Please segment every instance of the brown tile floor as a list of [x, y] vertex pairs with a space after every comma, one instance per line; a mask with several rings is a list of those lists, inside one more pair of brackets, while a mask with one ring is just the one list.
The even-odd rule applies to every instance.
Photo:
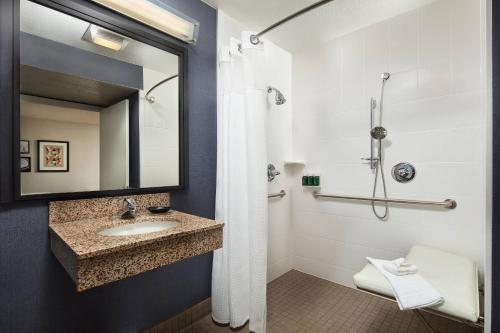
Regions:
[[[394, 333], [404, 332], [413, 333], [428, 332], [413, 312], [399, 311], [396, 303], [349, 288], [306, 274], [292, 270], [268, 284], [268, 314], [267, 333], [315, 332]], [[438, 332], [447, 333], [473, 333], [481, 331], [441, 318], [433, 317], [428, 317], [431, 324]], [[184, 330], [181, 333], [213, 333], [236, 332], [228, 327], [221, 327], [214, 324], [209, 315]], [[248, 326], [236, 331], [242, 333], [249, 333]]]

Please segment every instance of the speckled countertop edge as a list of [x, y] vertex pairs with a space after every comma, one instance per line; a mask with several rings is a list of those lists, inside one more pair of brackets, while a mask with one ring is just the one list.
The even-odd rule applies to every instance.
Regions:
[[168, 230], [137, 235], [129, 236], [105, 236], [97, 234], [102, 230], [107, 228], [125, 224], [134, 223], [134, 220], [122, 220], [117, 217], [112, 217], [92, 218], [57, 224], [49, 224], [50, 230], [58, 235], [68, 246], [74, 253], [78, 259], [83, 259], [90, 258], [140, 246], [185, 236], [192, 234], [223, 228], [224, 224], [213, 220], [197, 216], [176, 211], [172, 211], [165, 214], [140, 213], [135, 220], [151, 220], [172, 219], [180, 222], [180, 225]]

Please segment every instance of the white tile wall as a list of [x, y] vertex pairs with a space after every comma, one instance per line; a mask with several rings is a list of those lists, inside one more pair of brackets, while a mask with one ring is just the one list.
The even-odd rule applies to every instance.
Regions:
[[[303, 172], [320, 172], [322, 177], [322, 191], [328, 193], [370, 195], [374, 177], [368, 166], [361, 163], [360, 158], [369, 156], [369, 100], [373, 95], [378, 101], [380, 94], [380, 72], [389, 71], [393, 75], [386, 85], [386, 99], [383, 123], [389, 133], [385, 146], [385, 166], [388, 190], [391, 197], [437, 200], [452, 198], [457, 200], [459, 206], [452, 211], [395, 206], [390, 209], [390, 220], [384, 223], [377, 221], [367, 204], [314, 199], [309, 191], [300, 187], [300, 172], [293, 173], [291, 202], [293, 230], [292, 261], [296, 269], [347, 285], [352, 285], [352, 275], [364, 266], [366, 256], [392, 258], [404, 255], [414, 243], [432, 246], [470, 257], [482, 268], [484, 259], [485, 195], [485, 176], [486, 128], [481, 89], [480, 0], [441, 0], [421, 8], [355, 32], [314, 48], [309, 48], [293, 54], [293, 154], [306, 160], [307, 165]], [[412, 183], [397, 184], [389, 175], [391, 167], [399, 161], [413, 162], [417, 169], [417, 176]], [[273, 238], [270, 242], [270, 248], [280, 248], [280, 243]]]
[[[269, 187], [270, 192], [287, 189], [287, 198], [270, 201], [269, 229], [268, 276], [270, 281], [293, 268], [347, 285], [352, 285], [352, 275], [364, 266], [366, 256], [391, 258], [404, 255], [413, 244], [422, 244], [436, 247], [471, 257], [483, 268], [485, 213], [485, 119], [481, 92], [480, 0], [442, 0], [429, 5], [347, 35], [320, 46], [290, 54], [270, 42], [266, 42], [266, 69], [269, 83], [283, 91], [288, 101], [284, 106], [274, 106], [270, 98], [268, 120], [268, 159], [283, 173]], [[388, 189], [391, 196], [419, 199], [440, 200], [450, 197], [458, 201], [459, 207], [452, 211], [391, 207], [389, 221], [383, 224], [373, 217], [370, 206], [364, 204], [313, 199], [310, 192], [300, 187], [300, 175], [304, 172], [321, 172], [323, 192], [370, 195], [374, 177], [368, 166], [360, 163], [360, 158], [368, 156], [369, 97], [380, 99], [380, 72], [391, 72], [392, 76], [386, 87], [384, 125], [389, 131], [385, 149], [386, 175], [397, 161], [410, 161], [417, 166], [417, 178], [410, 184], [398, 184], [388, 176]], [[219, 42], [239, 36], [244, 27], [219, 10]], [[283, 167], [283, 161], [294, 156], [307, 160], [307, 168]]]
[[[291, 174], [284, 168], [283, 161], [291, 157], [292, 149], [292, 99], [291, 92], [292, 58], [290, 53], [280, 48], [271, 42], [265, 40], [265, 66], [263, 70], [266, 74], [266, 84], [276, 87], [285, 95], [287, 102], [281, 106], [275, 106], [274, 101], [274, 94], [269, 96], [267, 124], [267, 138], [268, 162], [274, 164], [281, 173], [269, 186], [269, 192], [278, 192], [283, 189], [288, 195], [281, 199], [270, 199], [269, 204], [269, 228], [268, 257], [268, 282], [291, 270], [291, 246], [293, 238], [291, 234], [291, 211], [290, 206], [291, 198], [289, 184], [291, 180]], [[218, 10], [218, 46], [227, 45], [231, 36], [240, 40], [242, 31], [247, 29], [234, 19], [226, 15], [223, 11]]]
[[284, 188], [288, 195], [280, 199], [269, 199], [269, 232], [268, 255], [268, 281], [273, 280], [291, 269], [291, 246], [292, 242], [291, 225], [291, 210], [290, 206], [291, 198], [289, 185], [291, 181], [290, 169], [284, 167], [284, 161], [290, 159], [292, 152], [292, 61], [292, 55], [265, 39], [265, 49], [267, 81], [269, 85], [278, 88], [285, 96], [287, 100], [285, 104], [278, 106], [274, 104], [274, 95], [269, 96], [269, 105], [267, 123], [267, 137], [268, 161], [273, 164], [281, 173], [268, 186], [269, 192], [278, 192]]
[[165, 78], [166, 74], [146, 68], [144, 68], [144, 88], [140, 93], [140, 128], [141, 136], [140, 149], [141, 153], [140, 160], [140, 171], [141, 169], [140, 181], [142, 187], [169, 186], [173, 186], [179, 184], [179, 166], [176, 158], [179, 154], [178, 139], [178, 80], [173, 80], [159, 87], [155, 90], [155, 94], [163, 97], [152, 104], [148, 103], [145, 99], [146, 92], [154, 85]]

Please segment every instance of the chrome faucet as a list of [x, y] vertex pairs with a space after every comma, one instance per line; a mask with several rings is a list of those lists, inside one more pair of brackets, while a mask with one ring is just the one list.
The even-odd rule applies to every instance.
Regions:
[[135, 218], [136, 215], [137, 205], [136, 201], [132, 198], [125, 198], [124, 201], [124, 206], [126, 206], [127, 210], [128, 211], [124, 212], [121, 216], [121, 219], [131, 219]]

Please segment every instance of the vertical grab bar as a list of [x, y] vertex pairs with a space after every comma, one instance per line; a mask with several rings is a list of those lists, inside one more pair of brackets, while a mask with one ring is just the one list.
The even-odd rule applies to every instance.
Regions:
[[[370, 145], [370, 157], [362, 158], [361, 159], [361, 160], [369, 162], [370, 166], [372, 170], [376, 169], [378, 161], [378, 159], [374, 157], [374, 140], [371, 135], [369, 135]], [[370, 124], [369, 133], [371, 133], [371, 130], [375, 127], [374, 120], [374, 112], [377, 104], [376, 100], [372, 97], [371, 96], [370, 103]]]
[[[374, 111], [376, 107], [376, 100], [372, 97], [370, 100], [370, 127], [369, 131], [371, 131], [374, 127]], [[374, 158], [374, 154], [373, 139], [370, 134], [369, 138], [370, 142], [370, 166], [373, 171], [376, 167]]]

